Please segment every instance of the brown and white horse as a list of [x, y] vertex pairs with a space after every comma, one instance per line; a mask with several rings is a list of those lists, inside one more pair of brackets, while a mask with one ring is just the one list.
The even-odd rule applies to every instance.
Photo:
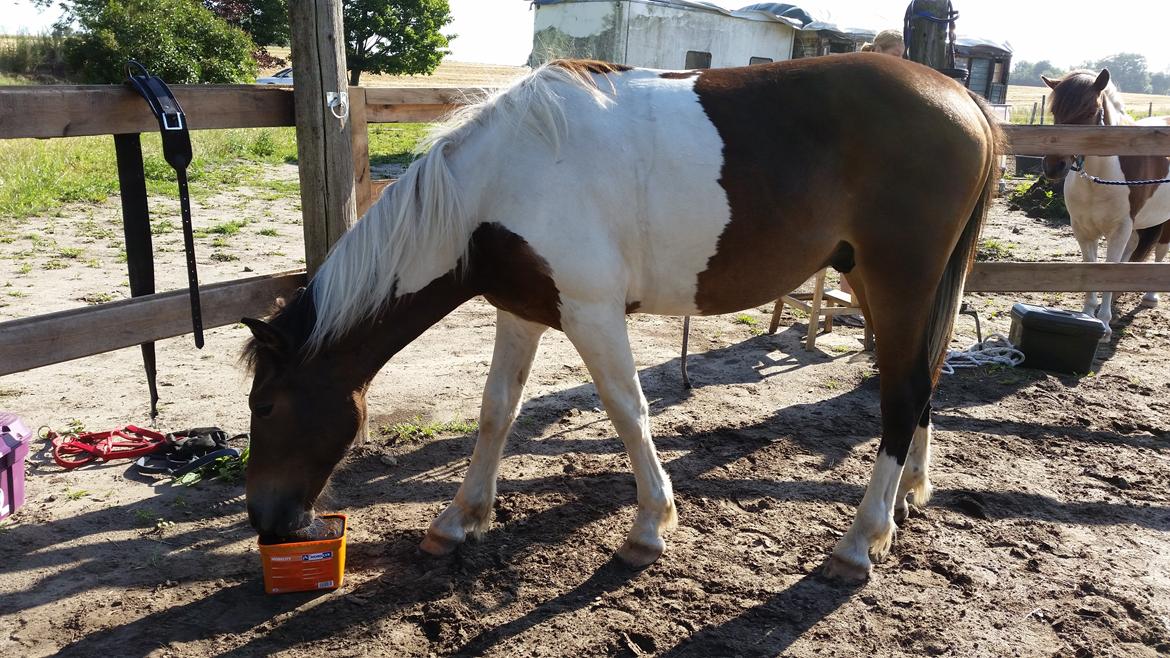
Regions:
[[[1106, 261], [1144, 260], [1157, 242], [1155, 259], [1160, 262], [1166, 255], [1170, 233], [1165, 225], [1170, 218], [1170, 185], [1108, 185], [1093, 181], [1090, 176], [1105, 180], [1126, 181], [1165, 179], [1170, 171], [1170, 158], [1157, 156], [1085, 156], [1079, 175], [1068, 176], [1075, 156], [1051, 155], [1044, 157], [1044, 174], [1051, 180], [1064, 179], [1064, 195], [1073, 230], [1085, 262], [1097, 262], [1099, 241], [1103, 236], [1107, 240]], [[1110, 126], [1127, 125], [1170, 126], [1170, 117], [1154, 117], [1135, 122], [1126, 113], [1123, 101], [1106, 68], [1100, 72], [1075, 71], [1061, 79], [1042, 78], [1052, 90], [1052, 110], [1055, 123]], [[1103, 292], [1099, 302], [1097, 292], [1086, 292], [1083, 311], [1099, 318], [1106, 326], [1105, 342], [1111, 339], [1112, 292]], [[1143, 306], [1154, 307], [1159, 301], [1157, 292], [1148, 292], [1143, 298]]]
[[881, 373], [882, 438], [873, 474], [853, 524], [833, 552], [828, 569], [844, 577], [863, 578], [890, 547], [897, 513], [928, 498], [929, 402], [996, 171], [998, 130], [984, 107], [959, 85], [930, 69], [893, 58], [860, 55], [793, 61], [747, 68], [668, 72], [566, 60], [543, 67], [465, 113], [433, 138], [429, 150], [339, 243], [308, 287], [267, 322], [245, 319], [255, 336], [245, 350], [253, 367], [251, 459], [246, 477], [250, 522], [263, 534], [288, 534], [308, 524], [315, 500], [364, 419], [367, 384], [392, 356], [459, 305], [479, 294], [498, 308], [495, 349], [483, 397], [478, 437], [467, 475], [450, 505], [432, 522], [420, 547], [431, 554], [444, 554], [490, 527], [499, 461], [541, 337], [549, 326], [562, 331], [579, 351], [631, 460], [637, 487], [637, 518], [618, 555], [633, 566], [657, 560], [676, 518], [672, 487], [651, 442], [648, 413], [627, 335], [625, 315], [632, 312], [672, 315], [729, 313], [762, 304], [792, 290], [825, 265], [849, 273], [868, 309]]

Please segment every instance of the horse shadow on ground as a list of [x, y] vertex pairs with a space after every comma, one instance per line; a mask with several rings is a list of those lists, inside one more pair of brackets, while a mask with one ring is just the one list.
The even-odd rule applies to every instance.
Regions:
[[[158, 649], [162, 637], [169, 643], [191, 642], [259, 630], [246, 644], [225, 654], [238, 656], [270, 654], [298, 647], [353, 641], [382, 620], [399, 616], [408, 607], [444, 599], [457, 589], [508, 590], [525, 579], [518, 559], [538, 544], [561, 544], [578, 528], [611, 515], [634, 500], [633, 478], [626, 472], [610, 471], [574, 477], [546, 477], [501, 482], [500, 498], [517, 495], [557, 497], [562, 502], [525, 517], [522, 522], [498, 524], [479, 542], [460, 549], [453, 557], [436, 559], [420, 556], [415, 547], [423, 529], [391, 530], [375, 541], [351, 544], [350, 572], [382, 573], [354, 587], [346, 596], [332, 596], [307, 606], [320, 595], [306, 594], [273, 597], [265, 595], [254, 567], [251, 579], [214, 591], [204, 598], [153, 613], [135, 621], [86, 635], [63, 649], [60, 656], [89, 656], [109, 652], [129, 656], [146, 655]], [[832, 481], [753, 479], [716, 480], [697, 476], [765, 448], [774, 442], [743, 436], [729, 443], [717, 433], [690, 438], [700, 445], [719, 442], [719, 451], [697, 448], [665, 465], [674, 480], [683, 515], [689, 502], [701, 497], [728, 500], [766, 495], [782, 500], [855, 504], [862, 494], [861, 486]], [[743, 631], [752, 630], [763, 652], [783, 649], [854, 595], [855, 590], [808, 573], [800, 581], [730, 621], [702, 629], [665, 655], [713, 655]], [[1101, 503], [1064, 503], [1043, 496], [942, 489], [936, 492], [935, 503], [980, 521], [1018, 517], [1067, 522], [1106, 524], [1136, 524], [1170, 530], [1170, 510]], [[652, 571], [635, 573], [610, 560], [576, 586], [499, 627], [485, 630], [460, 645], [459, 654], [478, 655], [552, 618], [576, 611]], [[398, 500], [446, 500], [455, 492], [452, 484], [438, 483], [419, 492], [404, 493], [399, 486], [373, 492], [369, 486], [343, 485], [355, 509]], [[443, 623], [424, 617], [402, 619], [417, 624], [432, 642], [442, 639]], [[363, 623], [354, 628], [354, 606], [360, 606]], [[345, 470], [363, 466], [346, 463]]]

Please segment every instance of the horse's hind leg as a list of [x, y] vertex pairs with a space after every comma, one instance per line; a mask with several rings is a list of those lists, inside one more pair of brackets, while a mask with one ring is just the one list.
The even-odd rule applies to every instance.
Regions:
[[[877, 281], [875, 276], [864, 276], [869, 308], [876, 338], [876, 354], [881, 375], [880, 386], [882, 434], [877, 457], [870, 480], [851, 527], [835, 548], [826, 567], [829, 575], [855, 580], [866, 579], [872, 566], [870, 556], [881, 560], [889, 550], [896, 529], [894, 515], [896, 502], [908, 453], [932, 391], [930, 364], [927, 355], [927, 325], [936, 292], [921, 282], [936, 280], [923, 271], [918, 278], [899, 277], [892, 271], [885, 281]], [[903, 274], [912, 269], [898, 268]]]
[[[1164, 260], [1170, 247], [1170, 221], [1166, 221], [1162, 226], [1158, 241], [1155, 247], [1155, 256], [1154, 261], [1160, 263]], [[1159, 291], [1151, 291], [1144, 294], [1141, 303], [1142, 306], [1148, 308], [1156, 308], [1160, 301]]]
[[452, 502], [431, 524], [419, 548], [435, 555], [450, 553], [469, 533], [478, 538], [490, 525], [495, 494], [498, 468], [506, 438], [519, 410], [521, 395], [542, 336], [547, 327], [523, 320], [500, 309], [497, 313], [496, 338], [493, 357], [483, 395], [477, 440], [467, 474]]
[[627, 538], [617, 554], [625, 563], [637, 567], [647, 566], [659, 558], [665, 547], [662, 533], [675, 527], [677, 523], [671, 483], [659, 461], [650, 435], [648, 406], [641, 389], [627, 334], [623, 307], [604, 304], [576, 304], [568, 300], [562, 300], [561, 318], [564, 331], [579, 352], [593, 379], [608, 415], [624, 445], [631, 461], [637, 486], [638, 514]]
[[911, 443], [895, 499], [895, 521], [899, 524], [909, 516], [909, 505], [920, 508], [926, 505], [932, 494], [932, 486], [929, 479], [929, 466], [931, 459], [931, 441], [932, 435], [931, 408], [929, 403], [921, 415]]

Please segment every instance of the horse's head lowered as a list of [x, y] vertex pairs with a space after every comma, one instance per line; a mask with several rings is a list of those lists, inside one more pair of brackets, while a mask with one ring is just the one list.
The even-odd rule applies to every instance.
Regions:
[[247, 318], [242, 320], [254, 334], [243, 355], [255, 373], [249, 400], [251, 412], [251, 448], [247, 472], [247, 505], [250, 522], [261, 535], [285, 536], [308, 525], [313, 518], [312, 507], [332, 471], [354, 439], [365, 418], [366, 373], [357, 371], [354, 359], [337, 358], [339, 349], [354, 349], [354, 345], [337, 345], [306, 356], [304, 342], [313, 325], [314, 313], [310, 294], [301, 293], [268, 322]]
[[[1076, 71], [1060, 79], [1052, 79], [1042, 76], [1043, 82], [1052, 90], [1051, 107], [1055, 124], [1076, 125], [1106, 125], [1107, 106], [1102, 99], [1102, 94], [1110, 85], [1110, 74], [1108, 69], [1104, 69], [1097, 75], [1087, 71]], [[1075, 159], [1074, 155], [1046, 155], [1043, 160], [1043, 168], [1045, 176], [1052, 181], [1058, 181], [1064, 178], [1070, 170]]]

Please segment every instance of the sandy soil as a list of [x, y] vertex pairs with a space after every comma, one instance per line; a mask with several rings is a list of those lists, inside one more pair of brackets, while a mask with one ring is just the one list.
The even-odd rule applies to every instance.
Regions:
[[[426, 526], [455, 493], [475, 436], [453, 435], [390, 445], [377, 438], [345, 458], [320, 506], [351, 517], [346, 584], [335, 593], [265, 596], [254, 537], [245, 520], [241, 486], [210, 482], [188, 489], [142, 479], [117, 462], [66, 473], [52, 464], [39, 441], [27, 465], [29, 501], [0, 531], [0, 656], [141, 656], [272, 655], [710, 656], [729, 655], [1151, 656], [1170, 653], [1170, 424], [1167, 310], [1137, 310], [1137, 295], [1121, 295], [1115, 341], [1100, 350], [1095, 375], [1077, 378], [1027, 370], [987, 369], [944, 378], [936, 398], [935, 500], [905, 523], [891, 555], [860, 588], [825, 581], [818, 568], [853, 516], [876, 452], [877, 379], [870, 354], [860, 352], [860, 329], [838, 328], [809, 353], [799, 347], [804, 322], [788, 317], [777, 335], [760, 334], [771, 308], [749, 311], [755, 327], [728, 316], [694, 320], [693, 392], [682, 390], [678, 370], [679, 319], [635, 316], [630, 325], [658, 448], [675, 485], [681, 521], [661, 561], [635, 573], [610, 560], [634, 516], [634, 478], [580, 361], [562, 335], [549, 332], [528, 386], [526, 403], [503, 462], [493, 529], [448, 559], [423, 558], [415, 548]], [[474, 419], [490, 356], [494, 312], [479, 300], [465, 305], [403, 352], [380, 374], [371, 395], [374, 426], [416, 417], [438, 421]], [[146, 394], [136, 350], [130, 349], [0, 379], [0, 407], [17, 411], [32, 424], [61, 428], [72, 418], [93, 429], [148, 422]], [[163, 430], [215, 423], [234, 433], [247, 430], [246, 379], [234, 362], [246, 330], [229, 326], [211, 331], [201, 353], [186, 338], [160, 342]], [[12, 263], [0, 262], [0, 319], [71, 307], [88, 292], [126, 295], [116, 239], [87, 236], [84, 222], [46, 219], [28, 223], [30, 235], [51, 222], [58, 245], [84, 245], [98, 263], [19, 274]], [[253, 221], [223, 249], [241, 260], [212, 262], [205, 243], [201, 259], [207, 281], [295, 266], [300, 249], [295, 210], [244, 192], [220, 204]], [[1077, 258], [1069, 229], [1010, 214], [1000, 204], [988, 230], [1016, 259]], [[987, 329], [1007, 332], [1010, 304], [1020, 300], [1077, 308], [1073, 295], [972, 296]], [[65, 213], [117, 231], [117, 205], [112, 203]], [[159, 274], [166, 286], [180, 285], [182, 270], [174, 252]], [[973, 322], [961, 317], [955, 347], [973, 342]], [[7, 248], [34, 249], [32, 238], [22, 238]]]

